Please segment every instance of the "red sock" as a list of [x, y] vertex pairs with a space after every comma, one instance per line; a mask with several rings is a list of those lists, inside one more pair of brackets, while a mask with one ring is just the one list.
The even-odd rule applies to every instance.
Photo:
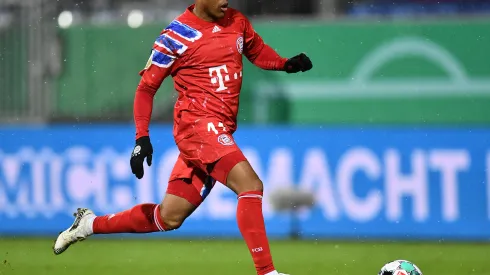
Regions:
[[272, 260], [268, 240], [266, 234], [265, 226], [262, 211], [262, 192], [258, 191], [251, 191], [239, 194], [238, 198], [237, 215], [237, 221], [239, 229], [251, 253], [255, 266], [258, 275], [263, 275], [275, 270]]
[[160, 211], [160, 205], [154, 204], [139, 204], [128, 210], [119, 213], [96, 217], [93, 224], [93, 230], [94, 234], [126, 233], [147, 233], [161, 231], [165, 231], [164, 224], [159, 213]]

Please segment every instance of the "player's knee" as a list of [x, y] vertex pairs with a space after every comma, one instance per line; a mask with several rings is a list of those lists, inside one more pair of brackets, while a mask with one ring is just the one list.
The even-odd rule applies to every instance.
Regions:
[[175, 230], [181, 227], [185, 219], [185, 218], [180, 215], [172, 214], [165, 211], [160, 212], [162, 222], [163, 221], [166, 232], [167, 231]]
[[259, 179], [257, 179], [253, 181], [252, 180], [251, 189], [250, 191], [261, 191], [262, 193], [263, 189], [263, 182]]
[[183, 220], [175, 219], [165, 219], [167, 220], [163, 220], [165, 225], [166, 230], [168, 231], [172, 230], [176, 230], [176, 229], [180, 228], [183, 223]]
[[258, 191], [263, 192], [263, 184], [261, 180], [257, 178], [258, 179], [251, 180], [245, 183], [241, 189], [239, 193], [254, 191]]
[[184, 221], [185, 220], [181, 218], [176, 216], [162, 215], [162, 221], [164, 222], [165, 230], [168, 231], [175, 230], [179, 228], [180, 228]]
[[251, 166], [248, 161], [242, 161], [233, 167], [229, 173], [227, 179], [227, 186], [238, 195], [245, 192], [258, 191], [263, 192], [263, 184], [262, 182]]

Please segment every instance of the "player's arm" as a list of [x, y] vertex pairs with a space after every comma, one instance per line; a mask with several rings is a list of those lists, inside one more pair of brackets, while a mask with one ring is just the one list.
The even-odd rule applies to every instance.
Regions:
[[171, 74], [179, 52], [175, 45], [178, 45], [178, 41], [174, 41], [170, 36], [164, 32], [156, 41], [153, 47], [151, 55], [143, 71], [140, 71], [141, 79], [136, 90], [134, 101], [133, 112], [136, 129], [136, 144], [131, 157], [131, 167], [133, 174], [140, 179], [144, 176], [143, 164], [145, 157], [149, 166], [151, 166], [153, 149], [149, 137], [149, 126], [152, 113], [154, 97], [165, 78]]
[[172, 70], [179, 54], [179, 47], [184, 47], [181, 43], [173, 38], [169, 32], [164, 31], [157, 39], [154, 44], [150, 57], [146, 65], [144, 70], [139, 73], [142, 77], [136, 91], [134, 102], [134, 119], [136, 127], [136, 139], [146, 136], [149, 136], [149, 126], [152, 112], [154, 96], [164, 80], [167, 77], [172, 73]]
[[267, 70], [285, 71], [289, 73], [293, 73], [310, 70], [312, 66], [311, 60], [303, 53], [300, 54], [288, 59], [280, 56], [277, 52], [264, 42], [260, 35], [254, 30], [249, 20], [245, 18], [245, 29], [244, 54], [254, 65], [262, 69]]
[[136, 139], [147, 136], [149, 136], [149, 127], [153, 106], [154, 97], [162, 82], [170, 73], [171, 69], [169, 68], [161, 69], [156, 66], [151, 65], [150, 67], [141, 72], [142, 77], [136, 90], [134, 101], [133, 110], [134, 120], [136, 128]]

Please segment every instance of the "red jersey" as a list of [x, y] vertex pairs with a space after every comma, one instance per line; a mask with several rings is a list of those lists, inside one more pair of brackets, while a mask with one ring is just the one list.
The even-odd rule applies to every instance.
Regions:
[[148, 127], [151, 115], [153, 96], [165, 78], [170, 75], [173, 77], [175, 89], [178, 93], [178, 97], [174, 111], [174, 127], [173, 134], [177, 143], [188, 134], [188, 129], [179, 129], [179, 124], [184, 114], [192, 119], [198, 119], [204, 117], [213, 117], [223, 122], [232, 134], [236, 130], [237, 116], [239, 104], [239, 96], [242, 84], [243, 74], [242, 54], [258, 67], [269, 70], [282, 70], [287, 59], [280, 57], [277, 53], [264, 43], [262, 39], [254, 30], [251, 24], [245, 16], [236, 10], [229, 8], [226, 12], [224, 18], [216, 22], [210, 22], [200, 19], [192, 11], [195, 5], [191, 5], [187, 10], [168, 25], [154, 43], [152, 53], [145, 69], [141, 72], [142, 78], [137, 91], [135, 101], [135, 119], [137, 130], [137, 138], [148, 135]]

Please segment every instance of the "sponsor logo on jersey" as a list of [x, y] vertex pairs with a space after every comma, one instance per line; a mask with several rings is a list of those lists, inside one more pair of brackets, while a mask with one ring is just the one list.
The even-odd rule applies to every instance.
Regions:
[[242, 54], [243, 50], [243, 37], [241, 36], [239, 37], [238, 38], [236, 42], [237, 48], [237, 49], [240, 54]]
[[234, 143], [233, 139], [227, 134], [221, 134], [218, 138], [218, 142], [223, 145], [228, 146], [233, 145]]
[[214, 26], [213, 31], [212, 29], [212, 33], [215, 33], [221, 31], [221, 30], [218, 26]]

